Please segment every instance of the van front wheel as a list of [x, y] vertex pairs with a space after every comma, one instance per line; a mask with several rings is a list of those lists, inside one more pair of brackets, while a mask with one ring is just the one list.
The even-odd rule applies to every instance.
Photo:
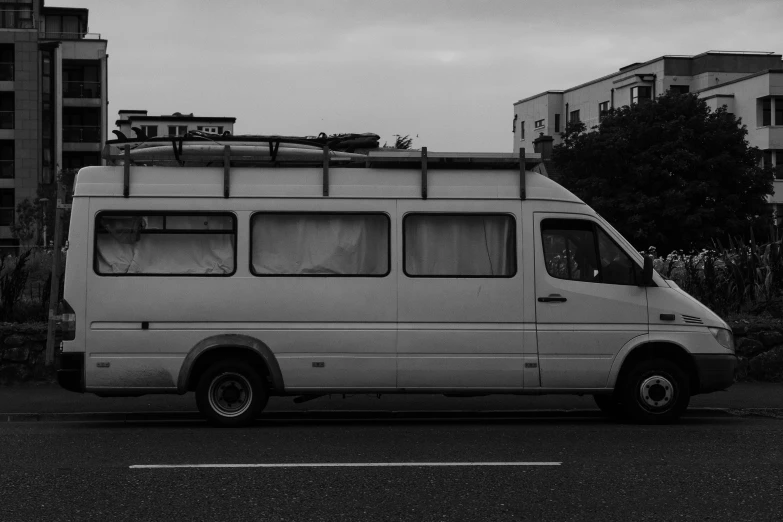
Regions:
[[628, 375], [623, 388], [622, 402], [625, 413], [629, 419], [642, 424], [665, 424], [675, 422], [688, 407], [690, 396], [689, 379], [685, 372], [675, 363], [666, 359], [652, 359], [639, 362]]
[[250, 425], [268, 402], [268, 395], [261, 378], [256, 370], [246, 362], [242, 360], [227, 360], [218, 362], [208, 368], [200, 378], [196, 391], [196, 401], [199, 410], [212, 425], [223, 427], [238, 427]]

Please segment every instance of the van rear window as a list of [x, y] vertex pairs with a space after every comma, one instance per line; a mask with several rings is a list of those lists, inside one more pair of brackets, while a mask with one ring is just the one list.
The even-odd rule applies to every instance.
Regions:
[[113, 276], [155, 275], [228, 276], [234, 273], [236, 268], [236, 220], [234, 214], [218, 213], [130, 213], [100, 212], [96, 218], [95, 234], [94, 267], [97, 274]]
[[258, 276], [351, 276], [382, 277], [390, 273], [390, 220], [386, 214], [375, 213], [257, 213], [251, 217], [251, 272]]
[[404, 220], [404, 273], [411, 277], [513, 277], [516, 273], [516, 238], [514, 218], [510, 215], [474, 214], [407, 214]]

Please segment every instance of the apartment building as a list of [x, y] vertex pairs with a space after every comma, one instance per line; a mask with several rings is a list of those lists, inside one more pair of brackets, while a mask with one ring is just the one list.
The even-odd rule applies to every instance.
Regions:
[[139, 133], [133, 129], [138, 129], [145, 137], [168, 136], [181, 136], [190, 131], [199, 131], [220, 134], [228, 133], [233, 135], [236, 118], [232, 117], [204, 117], [176, 112], [171, 115], [148, 115], [146, 110], [119, 110], [119, 118], [115, 123], [121, 133], [128, 138], [140, 138]]
[[773, 166], [776, 172], [775, 193], [770, 199], [770, 203], [783, 205], [783, 68], [782, 55], [771, 52], [748, 52], [710, 51], [694, 56], [662, 56], [646, 62], [630, 64], [613, 73], [564, 90], [548, 91], [520, 100], [514, 104], [513, 151], [523, 147], [532, 152], [535, 148], [534, 141], [560, 144], [566, 121], [583, 121], [588, 129], [600, 124], [602, 113], [611, 108], [633, 104], [656, 96], [668, 90], [697, 93], [713, 110], [723, 106], [740, 118], [748, 130], [747, 141], [761, 150], [764, 164]]
[[0, 3], [0, 247], [17, 245], [9, 226], [15, 221], [15, 206], [25, 198], [36, 199], [38, 185], [54, 183], [59, 171], [101, 164], [100, 152], [105, 141], [107, 125], [107, 42], [98, 34], [88, 32], [88, 9], [44, 6], [44, 0], [17, 0]]

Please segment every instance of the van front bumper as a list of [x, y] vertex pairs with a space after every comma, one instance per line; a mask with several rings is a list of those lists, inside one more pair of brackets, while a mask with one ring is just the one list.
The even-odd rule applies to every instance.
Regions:
[[699, 389], [697, 393], [707, 393], [715, 391], [724, 390], [733, 384], [737, 362], [737, 357], [732, 354], [712, 354], [708, 355], [698, 354], [694, 354], [693, 358], [697, 371], [699, 379]]

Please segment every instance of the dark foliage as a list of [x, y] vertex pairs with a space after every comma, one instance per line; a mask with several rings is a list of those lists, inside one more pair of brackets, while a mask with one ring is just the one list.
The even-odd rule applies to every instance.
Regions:
[[662, 254], [675, 250], [692, 250], [712, 246], [714, 240], [734, 236], [746, 236], [751, 228], [764, 233], [771, 221], [766, 196], [772, 192], [773, 175], [770, 169], [759, 167], [758, 149], [749, 146], [746, 140], [747, 130], [736, 117], [723, 108], [713, 111], [694, 94], [678, 94], [669, 92], [653, 100], [608, 111], [598, 126], [587, 133], [584, 124], [568, 125], [563, 136], [563, 143], [554, 147], [553, 158], [560, 182], [608, 220], [640, 250], [655, 245]]

